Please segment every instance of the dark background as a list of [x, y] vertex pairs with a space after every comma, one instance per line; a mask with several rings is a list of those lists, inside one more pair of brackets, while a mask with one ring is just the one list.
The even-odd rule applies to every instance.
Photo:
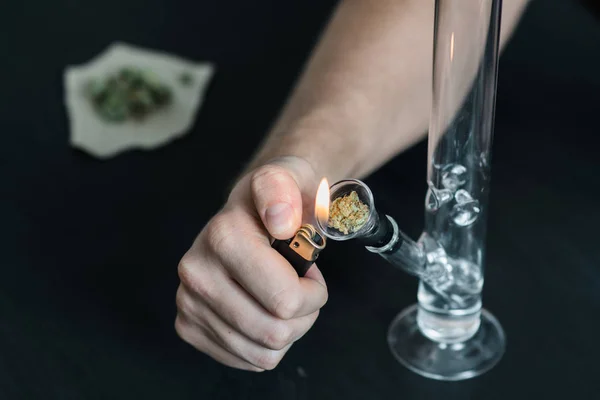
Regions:
[[[442, 383], [421, 378], [396, 364], [384, 341], [388, 324], [399, 311], [416, 300], [416, 281], [370, 254], [349, 245], [331, 244], [319, 262], [329, 286], [330, 300], [313, 329], [292, 348], [277, 370], [260, 374], [247, 373], [220, 366], [178, 339], [173, 329], [177, 263], [203, 225], [220, 206], [228, 186], [274, 118], [333, 7], [335, 1], [283, 1], [121, 0], [91, 1], [9, 1], [0, 5], [0, 74], [0, 227], [0, 399], [476, 399], [598, 397], [600, 289], [600, 252], [597, 239], [600, 160], [597, 154], [600, 76], [600, 27], [593, 13], [574, 0], [534, 0], [501, 60], [484, 304], [499, 318], [508, 336], [507, 354], [497, 367], [480, 378], [458, 383]], [[132, 151], [103, 163], [68, 147], [67, 117], [62, 100], [62, 71], [66, 65], [84, 63], [115, 40], [163, 50], [196, 60], [215, 61], [218, 69], [191, 135], [151, 153]], [[425, 185], [425, 144], [421, 143], [369, 178], [380, 208], [393, 214], [412, 235], [420, 233]]]

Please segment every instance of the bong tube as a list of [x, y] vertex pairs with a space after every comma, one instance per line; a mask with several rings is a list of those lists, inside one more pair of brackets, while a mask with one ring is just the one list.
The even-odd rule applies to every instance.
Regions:
[[501, 9], [501, 0], [436, 0], [435, 19], [432, 111], [429, 130], [427, 175], [429, 188], [426, 200], [424, 248], [432, 243], [443, 248], [447, 257], [468, 262], [477, 268], [481, 277], [484, 262], [486, 225], [490, 177], [490, 161], [493, 133]]
[[[371, 215], [368, 222], [356, 232], [344, 236], [320, 224], [326, 236], [334, 240], [360, 239], [370, 251], [378, 253], [396, 266], [422, 279], [419, 288], [419, 311], [430, 312], [439, 315], [449, 312], [473, 315], [473, 323], [468, 335], [477, 331], [481, 299], [490, 172], [490, 158], [493, 133], [501, 9], [501, 0], [435, 0], [434, 59], [432, 89], [432, 108], [428, 141], [428, 157], [427, 180], [429, 188], [425, 203], [425, 230], [418, 242], [414, 242], [399, 230], [395, 221], [387, 216], [383, 218], [374, 207], [372, 195], [366, 186], [359, 181], [342, 181], [332, 187], [331, 200], [351, 190], [356, 190], [361, 200], [370, 207]], [[382, 237], [381, 231], [393, 237], [386, 243], [372, 243], [375, 231]]]
[[[427, 182], [429, 187], [425, 208], [425, 230], [419, 242], [428, 256], [430, 268], [446, 271], [446, 276], [434, 285], [423, 280], [419, 283], [417, 321], [421, 332], [433, 340], [441, 342], [459, 342], [467, 340], [477, 332], [480, 326], [481, 298], [485, 257], [485, 247], [490, 179], [490, 159], [492, 146], [498, 61], [501, 0], [436, 0], [435, 8], [434, 55], [432, 90], [432, 106], [428, 142]], [[448, 332], [447, 323], [461, 317], [460, 329]], [[446, 296], [439, 296], [441, 286]]]

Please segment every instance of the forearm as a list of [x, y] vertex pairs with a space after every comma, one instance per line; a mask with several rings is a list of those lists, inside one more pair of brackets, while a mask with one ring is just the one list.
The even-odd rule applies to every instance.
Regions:
[[[421, 139], [427, 130], [431, 96], [433, 24], [433, 1], [413, 0], [346, 0], [340, 4], [289, 100], [251, 165], [258, 165], [274, 157], [292, 155], [305, 158], [312, 164], [319, 176], [327, 176], [333, 181], [347, 177], [363, 177], [397, 154]], [[507, 41], [527, 0], [505, 0], [504, 5], [502, 42]]]

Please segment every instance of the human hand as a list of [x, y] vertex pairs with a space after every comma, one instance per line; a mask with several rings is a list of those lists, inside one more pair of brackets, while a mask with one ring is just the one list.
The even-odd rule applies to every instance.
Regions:
[[275, 160], [247, 174], [235, 186], [222, 210], [213, 217], [198, 236], [179, 264], [178, 271], [181, 282], [176, 296], [177, 310], [175, 329], [182, 339], [219, 362], [235, 368], [253, 371], [269, 370], [275, 368], [292, 345], [311, 328], [328, 296], [325, 281], [317, 266], [313, 265], [301, 279], [290, 264], [277, 252], [271, 248], [270, 237], [283, 240], [292, 237], [301, 225], [303, 212], [310, 212], [318, 181], [312, 168], [303, 158], [288, 157]]

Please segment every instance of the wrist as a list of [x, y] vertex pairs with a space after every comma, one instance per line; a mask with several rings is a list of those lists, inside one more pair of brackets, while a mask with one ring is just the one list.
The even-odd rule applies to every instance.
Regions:
[[228, 199], [235, 197], [234, 194], [240, 186], [247, 186], [254, 175], [262, 173], [260, 170], [271, 166], [277, 166], [285, 169], [293, 177], [301, 191], [310, 193], [312, 189], [317, 187], [320, 180], [324, 175], [319, 175], [314, 166], [309, 160], [299, 155], [287, 154], [281, 151], [281, 154], [265, 154], [254, 158], [232, 184]]
[[304, 126], [290, 129], [286, 131], [274, 131], [286, 133], [275, 133], [270, 135], [269, 139], [256, 155], [250, 165], [250, 169], [278, 159], [295, 160], [295, 164], [307, 164], [317, 180], [326, 177], [331, 183], [354, 175], [356, 171], [360, 169], [360, 151], [365, 148], [352, 140], [353, 135], [338, 132], [333, 129], [314, 128]]

